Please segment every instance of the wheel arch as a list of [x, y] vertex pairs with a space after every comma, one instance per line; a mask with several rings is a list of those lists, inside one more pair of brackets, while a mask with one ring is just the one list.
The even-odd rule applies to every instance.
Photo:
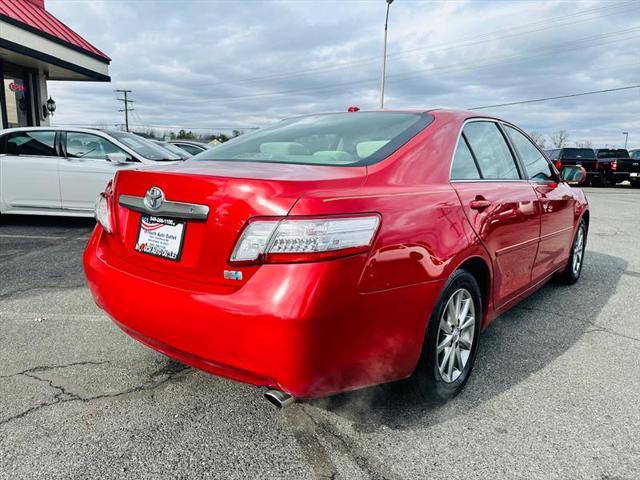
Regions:
[[460, 269], [467, 271], [474, 277], [477, 282], [480, 289], [481, 295], [483, 315], [483, 325], [486, 325], [487, 321], [492, 290], [492, 274], [490, 266], [485, 259], [479, 256], [474, 256], [466, 259], [458, 265], [454, 271]]

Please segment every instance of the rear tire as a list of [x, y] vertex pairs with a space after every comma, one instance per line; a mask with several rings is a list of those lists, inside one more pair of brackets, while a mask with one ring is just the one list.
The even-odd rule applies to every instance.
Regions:
[[557, 278], [559, 282], [569, 285], [576, 283], [579, 280], [584, 261], [584, 256], [586, 247], [587, 235], [587, 228], [585, 220], [581, 219], [573, 241], [570, 256], [566, 268], [558, 274]]
[[640, 181], [630, 181], [631, 188], [640, 188]]
[[456, 396], [463, 388], [470, 376], [477, 352], [483, 314], [480, 288], [474, 276], [465, 270], [456, 270], [447, 282], [431, 314], [421, 356], [416, 369], [415, 380], [420, 392], [436, 402], [444, 402]]

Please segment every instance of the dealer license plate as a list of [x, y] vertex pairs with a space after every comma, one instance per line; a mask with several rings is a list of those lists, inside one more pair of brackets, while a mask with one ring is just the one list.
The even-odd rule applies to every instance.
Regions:
[[632, 177], [638, 177], [639, 173], [638, 175], [638, 172], [631, 172], [630, 175]]
[[186, 227], [186, 222], [169, 218], [142, 215], [137, 239], [134, 250], [144, 253], [175, 261], [179, 261]]

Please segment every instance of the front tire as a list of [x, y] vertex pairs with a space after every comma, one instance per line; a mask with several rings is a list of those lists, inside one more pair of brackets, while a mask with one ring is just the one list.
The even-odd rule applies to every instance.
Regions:
[[581, 219], [573, 241], [569, 260], [566, 267], [558, 276], [558, 280], [562, 283], [569, 285], [576, 283], [580, 277], [583, 264], [587, 237], [587, 228], [585, 220]]
[[431, 314], [422, 353], [416, 371], [416, 381], [422, 393], [439, 402], [444, 402], [454, 397], [462, 390], [470, 375], [477, 352], [482, 320], [482, 305], [480, 288], [474, 276], [465, 270], [456, 270], [447, 282], [439, 299]]

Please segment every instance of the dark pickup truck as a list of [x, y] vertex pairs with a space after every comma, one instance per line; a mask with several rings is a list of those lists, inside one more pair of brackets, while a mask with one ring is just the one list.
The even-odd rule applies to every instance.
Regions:
[[575, 165], [582, 166], [587, 173], [587, 177], [584, 183], [588, 185], [595, 185], [604, 184], [605, 180], [605, 173], [600, 166], [593, 149], [589, 148], [570, 148], [562, 148], [547, 150], [545, 152], [550, 160], [554, 163], [559, 172], [563, 166]]
[[628, 179], [633, 187], [640, 187], [640, 160], [631, 157], [629, 153], [626, 149], [609, 149], [606, 148], [594, 150], [598, 162], [604, 174], [603, 183], [614, 185]]

